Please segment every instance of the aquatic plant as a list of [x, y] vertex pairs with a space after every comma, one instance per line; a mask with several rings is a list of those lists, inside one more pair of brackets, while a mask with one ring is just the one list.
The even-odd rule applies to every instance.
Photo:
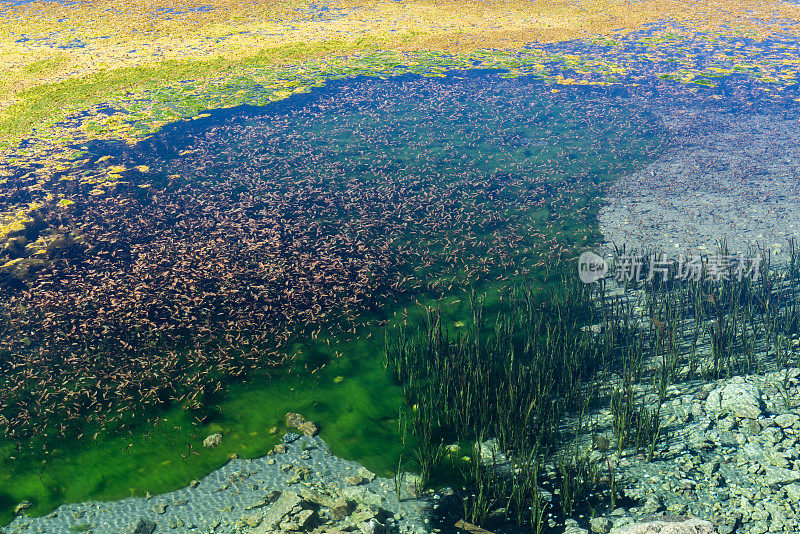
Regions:
[[[465, 514], [477, 522], [489, 516], [491, 506], [507, 509], [506, 515], [519, 524], [535, 525], [512, 511], [524, 493], [530, 500], [540, 481], [540, 465], [553, 465], [557, 512], [567, 517], [606, 491], [612, 504], [618, 499], [615, 465], [594, 463], [582, 444], [591, 433], [594, 445], [600, 442], [584, 423], [585, 414], [604, 396], [608, 396], [617, 455], [642, 453], [644, 461], [652, 461], [665, 435], [661, 412], [673, 385], [698, 373], [716, 377], [751, 372], [773, 366], [782, 369], [797, 359], [789, 334], [796, 326], [797, 287], [788, 274], [790, 267], [769, 269], [769, 256], [760, 266], [770, 273], [762, 280], [734, 276], [732, 270], [712, 281], [705, 278], [667, 281], [654, 276], [610, 299], [601, 283], [595, 290], [576, 282], [574, 272], [553, 268], [547, 292], [536, 294], [529, 286], [515, 285], [504, 294], [491, 321], [485, 315], [483, 298], [471, 293], [472, 320], [467, 328], [452, 331], [444, 326], [439, 309], [427, 307], [425, 324], [397, 331], [393, 343], [387, 336], [387, 361], [413, 410], [425, 404], [441, 435], [490, 445], [491, 455], [470, 471], [471, 490], [465, 498]], [[703, 264], [704, 277], [713, 267]], [[707, 355], [698, 351], [707, 342]], [[600, 469], [607, 471], [601, 484]]]

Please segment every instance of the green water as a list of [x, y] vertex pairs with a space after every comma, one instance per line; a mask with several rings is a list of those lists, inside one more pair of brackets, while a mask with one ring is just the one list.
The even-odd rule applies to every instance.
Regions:
[[[488, 74], [456, 75], [443, 81], [412, 78], [344, 83], [319, 91], [325, 108], [309, 111], [303, 102], [282, 104], [278, 116], [262, 134], [264, 139], [286, 139], [287, 146], [308, 157], [295, 159], [291, 177], [326, 175], [337, 161], [362, 189], [400, 183], [412, 196], [449, 189], [469, 210], [482, 215], [491, 210], [506, 217], [510, 228], [487, 232], [474, 228], [454, 228], [452, 235], [415, 233], [413, 223], [406, 237], [432, 253], [448, 250], [443, 240], [497, 235], [514, 264], [495, 265], [475, 280], [464, 276], [493, 249], [477, 247], [471, 261], [441, 269], [442, 259], [416, 277], [459, 278], [461, 283], [444, 284], [441, 291], [416, 290], [385, 298], [376, 312], [360, 317], [364, 325], [355, 333], [314, 340], [299, 335], [288, 350], [295, 356], [290, 366], [257, 373], [245, 383], [231, 385], [214, 399], [214, 417], [202, 423], [178, 407], [150, 417], [150, 421], [133, 421], [109, 434], [86, 430], [83, 438], [43, 452], [15, 449], [12, 443], [0, 444], [0, 524], [9, 521], [12, 506], [25, 499], [34, 502], [33, 514], [45, 514], [60, 503], [155, 494], [176, 489], [224, 464], [234, 452], [241, 457], [257, 457], [266, 453], [286, 430], [283, 415], [292, 410], [316, 422], [334, 454], [358, 461], [382, 476], [390, 476], [402, 451], [398, 419], [403, 406], [399, 390], [384, 367], [384, 335], [386, 330], [419, 320], [419, 304], [442, 306], [447, 325], [457, 331], [470, 319], [465, 290], [470, 284], [486, 295], [487, 314], [494, 310], [502, 290], [521, 276], [543, 280], [544, 273], [535, 265], [561, 245], [571, 254], [598, 239], [594, 215], [599, 207], [603, 184], [652, 160], [664, 146], [663, 132], [651, 117], [617, 104], [613, 94], [592, 93], [578, 87], [555, 96], [540, 82], [504, 79]], [[233, 109], [229, 138], [222, 123], [220, 143], [242, 143], [226, 156], [233, 166], [245, 156], [256, 157], [245, 143]], [[515, 176], [505, 191], [468, 189], [494, 173], [506, 173]], [[214, 431], [223, 433], [222, 445], [214, 450], [202, 447], [202, 440]], [[370, 180], [376, 168], [391, 168], [381, 179]], [[517, 234], [522, 241], [503, 244], [502, 237]], [[548, 186], [531, 195], [530, 191], [546, 182]], [[380, 204], [365, 207], [380, 213]], [[314, 168], [314, 162], [325, 162], [326, 167]]]

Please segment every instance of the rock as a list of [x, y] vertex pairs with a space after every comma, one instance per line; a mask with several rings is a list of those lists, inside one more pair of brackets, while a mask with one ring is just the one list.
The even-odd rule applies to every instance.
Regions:
[[613, 524], [611, 520], [605, 517], [596, 517], [591, 519], [590, 524], [591, 532], [602, 534], [607, 534], [612, 530]]
[[705, 477], [711, 477], [711, 475], [718, 471], [720, 467], [720, 463], [717, 459], [712, 461], [708, 461], [700, 466], [701, 471], [707, 476]]
[[341, 492], [342, 497], [356, 502], [365, 504], [369, 506], [380, 507], [383, 505], [383, 499], [380, 495], [366, 487], [360, 486], [355, 487], [350, 487], [344, 488]]
[[770, 427], [765, 429], [760, 433], [765, 442], [774, 445], [780, 442], [783, 438], [783, 432], [778, 428], [774, 427]]
[[283, 443], [280, 443], [276, 444], [273, 450], [277, 453], [282, 454], [287, 452], [287, 446]]
[[32, 506], [32, 503], [29, 501], [22, 501], [14, 507], [14, 514], [17, 515], [24, 511]]
[[146, 520], [140, 519], [133, 527], [129, 532], [132, 534], [152, 534], [155, 530], [157, 526], [156, 523]]
[[731, 413], [741, 418], [756, 419], [762, 415], [761, 398], [760, 390], [755, 385], [746, 383], [740, 377], [736, 377], [724, 387], [713, 390], [709, 395], [706, 401], [706, 412], [716, 415]]
[[650, 495], [647, 499], [641, 510], [646, 514], [654, 514], [662, 510], [664, 506], [660, 499], [654, 495]]
[[482, 443], [475, 445], [473, 453], [479, 458], [482, 465], [492, 465], [497, 469], [503, 471], [508, 469], [510, 465], [510, 461], [501, 450], [498, 442], [496, 438], [493, 438]]
[[602, 452], [609, 450], [610, 442], [607, 437], [599, 435], [593, 436], [593, 446], [595, 450]]
[[362, 477], [362, 479], [368, 482], [373, 481], [376, 477], [376, 475], [367, 469], [363, 467], [361, 467], [358, 471], [358, 475]]
[[791, 501], [796, 503], [800, 501], [800, 484], [794, 483], [790, 483], [783, 488], [786, 490], [787, 496]]
[[278, 432], [278, 427], [276, 426], [274, 426], [269, 429], [269, 433], [274, 435], [275, 434]]
[[779, 427], [784, 428], [790, 428], [796, 426], [800, 421], [800, 417], [794, 414], [782, 414], [775, 417], [774, 421]]
[[711, 522], [695, 518], [688, 519], [674, 516], [672, 517], [666, 517], [661, 520], [630, 524], [612, 530], [610, 534], [718, 534]]
[[210, 435], [203, 440], [203, 446], [209, 448], [213, 448], [219, 446], [222, 440], [222, 433], [216, 433]]
[[589, 531], [579, 526], [576, 520], [572, 519], [566, 519], [564, 524], [565, 524], [564, 534], [588, 534]]
[[776, 467], [783, 468], [789, 468], [790, 464], [788, 460], [784, 457], [777, 451], [771, 447], [765, 447], [764, 452], [765, 457], [771, 465]]
[[339, 520], [343, 519], [352, 513], [355, 507], [355, 503], [343, 498], [339, 498], [329, 507], [331, 512], [331, 517], [335, 520]]
[[749, 435], [755, 436], [761, 433], [762, 428], [760, 423], [755, 419], [751, 419], [747, 421], [747, 427]]
[[244, 517], [243, 519], [246, 524], [252, 528], [258, 527], [262, 523], [263, 516], [259, 514], [255, 514]]
[[358, 529], [364, 534], [388, 534], [388, 529], [384, 525], [373, 518], [367, 522], [361, 523], [358, 525]]
[[296, 428], [303, 432], [306, 435], [311, 437], [315, 436], [318, 432], [317, 426], [312, 422], [305, 419], [301, 414], [290, 412], [286, 414], [285, 418], [287, 426]]
[[350, 524], [356, 525], [367, 522], [375, 518], [380, 521], [382, 511], [379, 507], [363, 504], [358, 505], [349, 518]]
[[800, 471], [797, 471], [779, 467], [769, 466], [766, 469], [766, 474], [764, 477], [764, 485], [770, 486], [775, 485], [783, 485], [795, 482], [800, 481]]
[[193, 480], [189, 483], [189, 487], [194, 489], [195, 488], [199, 485], [200, 482], [197, 480]]
[[741, 453], [748, 458], [752, 460], [763, 461], [766, 457], [764, 451], [764, 449], [755, 443], [746, 443], [741, 449]]
[[317, 520], [316, 512], [312, 510], [302, 510], [297, 514], [293, 517], [294, 521], [298, 526], [302, 530], [309, 530], [313, 528]]
[[282, 436], [282, 442], [288, 445], [292, 443], [301, 437], [301, 435], [294, 433], [287, 433]]
[[299, 505], [302, 501], [298, 494], [290, 491], [284, 491], [275, 503], [269, 508], [262, 521], [259, 532], [263, 531], [266, 532], [273, 529], [291, 512], [294, 507]]

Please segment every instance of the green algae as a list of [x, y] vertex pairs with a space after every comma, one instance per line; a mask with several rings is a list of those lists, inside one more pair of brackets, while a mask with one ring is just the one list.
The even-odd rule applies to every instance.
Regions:
[[[642, 58], [621, 53], [610, 57], [581, 54], [551, 53], [539, 49], [505, 50], [477, 50], [469, 53], [451, 54], [436, 51], [404, 52], [381, 50], [382, 41], [376, 37], [353, 40], [294, 44], [267, 49], [240, 59], [217, 58], [199, 61], [168, 61], [151, 65], [110, 70], [84, 77], [40, 86], [18, 93], [18, 102], [11, 105], [0, 119], [0, 146], [11, 150], [6, 163], [19, 163], [30, 159], [14, 148], [24, 139], [40, 140], [62, 148], [71, 142], [95, 138], [122, 138], [133, 142], [153, 133], [168, 123], [195, 117], [206, 110], [237, 106], [243, 104], [262, 105], [322, 86], [329, 81], [354, 76], [384, 77], [408, 73], [439, 77], [449, 70], [472, 69], [503, 69], [507, 78], [534, 75], [556, 84], [581, 84], [604, 85], [619, 84], [621, 76], [636, 76], [636, 62]], [[733, 42], [726, 48], [717, 34], [695, 36], [701, 41], [719, 48], [708, 63], [699, 68], [698, 57], [681, 52], [679, 44], [690, 41], [691, 35], [666, 32], [635, 40], [657, 52], [652, 59], [677, 66], [677, 71], [656, 73], [655, 76], [688, 85], [717, 86], [707, 79], [742, 73], [762, 83], [787, 85], [796, 83], [795, 72], [789, 69], [799, 65], [791, 56], [768, 54], [756, 47], [735, 50], [746, 54], [733, 54]], [[621, 50], [621, 40], [594, 40], [590, 42]], [[64, 59], [34, 64], [31, 68], [52, 69]], [[117, 108], [119, 113], [110, 118], [98, 110], [105, 105]], [[752, 62], [743, 62], [744, 57], [753, 58]]]
[[[232, 384], [213, 403], [212, 417], [204, 423], [178, 407], [152, 416], [150, 423], [125, 422], [93, 437], [95, 429], [86, 429], [83, 438], [49, 451], [45, 457], [19, 454], [9, 443], [0, 447], [0, 456], [6, 469], [0, 476], [0, 493], [5, 492], [2, 521], [10, 519], [10, 507], [24, 499], [35, 503], [34, 514], [44, 514], [63, 502], [119, 498], [174, 490], [224, 464], [233, 453], [245, 458], [263, 456], [286, 429], [283, 420], [285, 412], [296, 411], [319, 424], [322, 436], [336, 454], [359, 461], [380, 475], [390, 476], [403, 449], [398, 421], [402, 413], [401, 393], [385, 369], [383, 322], [389, 320], [389, 329], [420, 320], [420, 310], [411, 298], [388, 303], [378, 315], [365, 318], [372, 324], [354, 335], [314, 341], [300, 335], [290, 350], [295, 356], [291, 367], [262, 373], [243, 384]], [[554, 111], [539, 127], [542, 139], [557, 135], [561, 141], [548, 146], [532, 147], [528, 156], [543, 160], [557, 159], [563, 151], [564, 171], [552, 177], [553, 183], [589, 172], [577, 197], [556, 202], [531, 214], [524, 222], [526, 233], [574, 249], [599, 240], [591, 213], [596, 211], [602, 198], [598, 187], [622, 173], [650, 160], [658, 151], [660, 144], [652, 139], [642, 139], [628, 127], [616, 134], [609, 129], [614, 121], [601, 125], [600, 139], [626, 139], [625, 156], [606, 154], [607, 160], [596, 160], [596, 147], [581, 137], [585, 129], [568, 127], [562, 122], [552, 122], [554, 116], [564, 120], [564, 114]], [[455, 330], [468, 324], [469, 316], [466, 294], [458, 287], [440, 299], [438, 295], [414, 294], [422, 305], [441, 306], [447, 322]], [[486, 305], [489, 312], [497, 308], [510, 279], [483, 284], [477, 289], [487, 294]], [[93, 184], [120, 170], [109, 158], [83, 178]], [[224, 437], [221, 447], [209, 450], [200, 446], [204, 436], [221, 431]], [[544, 285], [545, 269], [537, 269], [527, 278]], [[521, 248], [517, 254], [531, 264], [539, 257]], [[568, 158], [573, 154], [586, 154], [588, 158]], [[409, 439], [405, 446], [413, 449], [414, 441]], [[275, 434], [268, 432], [271, 427], [279, 428]], [[404, 458], [413, 457], [407, 449]], [[536, 132], [525, 133], [538, 138]]]

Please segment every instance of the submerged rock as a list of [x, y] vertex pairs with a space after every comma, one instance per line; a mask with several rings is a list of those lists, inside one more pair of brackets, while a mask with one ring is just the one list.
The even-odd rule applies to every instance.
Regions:
[[203, 442], [203, 446], [209, 448], [213, 448], [219, 446], [222, 440], [222, 433], [215, 433], [205, 438]]
[[276, 502], [269, 508], [260, 525], [261, 529], [256, 532], [266, 532], [272, 529], [279, 524], [286, 516], [290, 514], [293, 508], [301, 503], [302, 501], [298, 494], [288, 491], [282, 493]]
[[591, 532], [602, 534], [607, 534], [612, 530], [613, 524], [611, 520], [605, 517], [596, 517], [591, 519], [590, 524]]
[[296, 428], [303, 432], [306, 436], [313, 437], [318, 433], [318, 427], [312, 422], [307, 420], [301, 415], [298, 413], [290, 412], [286, 414], [285, 418], [287, 426]]
[[665, 516], [659, 520], [640, 523], [635, 523], [611, 530], [611, 534], [718, 534], [713, 524], [708, 521], [696, 518], [687, 518], [680, 516]]
[[763, 414], [761, 403], [761, 391], [754, 385], [735, 379], [723, 387], [713, 390], [709, 395], [706, 401], [706, 411], [711, 415], [717, 415], [731, 413], [741, 418], [756, 419]]
[[130, 533], [133, 534], [151, 534], [156, 530], [157, 524], [153, 522], [144, 519], [140, 519], [134, 526]]
[[29, 501], [23, 501], [21, 502], [15, 506], [14, 510], [14, 514], [17, 515], [21, 513], [32, 506], [32, 503]]

